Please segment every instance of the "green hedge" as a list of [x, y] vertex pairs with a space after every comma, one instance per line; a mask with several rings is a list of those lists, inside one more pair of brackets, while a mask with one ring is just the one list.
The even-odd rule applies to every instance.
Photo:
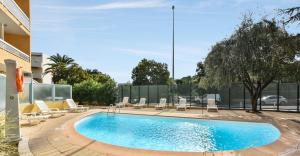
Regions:
[[77, 101], [82, 104], [82, 103], [95, 104], [96, 101], [97, 105], [107, 105], [115, 103], [117, 90], [116, 88], [116, 84], [114, 81], [110, 80], [106, 81], [105, 83], [101, 83], [94, 80], [85, 80], [80, 83], [74, 84], [73, 89], [73, 98]]

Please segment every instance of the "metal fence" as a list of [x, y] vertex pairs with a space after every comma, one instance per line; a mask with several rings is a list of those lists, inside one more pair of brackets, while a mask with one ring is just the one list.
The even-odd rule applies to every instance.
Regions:
[[[207, 99], [206, 98], [207, 94], [214, 94], [217, 102], [218, 107], [222, 109], [252, 109], [250, 94], [243, 84], [234, 84], [229, 87], [220, 89], [204, 89], [194, 84], [188, 84], [186, 85], [176, 85], [174, 88], [174, 94], [172, 96], [171, 87], [167, 85], [149, 85], [145, 86], [122, 85], [118, 86], [118, 101], [120, 101], [125, 97], [129, 97], [129, 102], [134, 104], [138, 102], [140, 98], [146, 98], [148, 106], [154, 105], [158, 103], [160, 98], [167, 98], [167, 102], [171, 105], [172, 101], [172, 97], [174, 96], [174, 103], [177, 103], [180, 97], [186, 98], [188, 103], [192, 107], [206, 107], [207, 103]], [[259, 110], [289, 111], [295, 112], [299, 112], [300, 95], [299, 90], [299, 84], [295, 83], [271, 83], [264, 90], [257, 101]]]

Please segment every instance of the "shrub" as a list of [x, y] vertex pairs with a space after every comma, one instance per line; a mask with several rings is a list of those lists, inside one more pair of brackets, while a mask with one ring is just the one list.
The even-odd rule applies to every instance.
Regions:
[[105, 83], [101, 83], [91, 79], [90, 80], [86, 80], [80, 83], [75, 84], [73, 88], [73, 93], [74, 99], [80, 103], [87, 103], [92, 104], [95, 102], [97, 102], [97, 104], [108, 105], [115, 102], [116, 88], [116, 83], [112, 80], [106, 81]]
[[98, 87], [99, 87], [99, 83], [95, 82], [97, 81], [90, 80], [86, 80], [80, 83], [75, 84], [73, 88], [73, 93], [74, 99], [80, 103], [84, 102], [88, 102], [90, 104], [95, 101], [95, 94]]
[[98, 103], [102, 103], [106, 105], [108, 105], [114, 103], [116, 100], [116, 95], [117, 91], [116, 84], [113, 80], [110, 80], [106, 82], [99, 88], [98, 88], [97, 92], [96, 96], [97, 94], [97, 101]]

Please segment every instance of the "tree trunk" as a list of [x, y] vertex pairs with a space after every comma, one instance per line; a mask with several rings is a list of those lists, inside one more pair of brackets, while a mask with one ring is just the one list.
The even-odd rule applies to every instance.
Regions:
[[258, 98], [254, 96], [251, 97], [252, 111], [254, 112], [258, 112], [257, 107], [257, 102]]

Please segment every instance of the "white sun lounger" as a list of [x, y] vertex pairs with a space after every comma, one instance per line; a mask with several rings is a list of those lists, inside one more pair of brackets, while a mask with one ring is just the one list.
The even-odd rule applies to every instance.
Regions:
[[166, 108], [166, 104], [167, 100], [166, 98], [161, 98], [160, 101], [161, 102], [154, 107], [157, 109], [162, 109]]
[[216, 104], [216, 100], [214, 99], [208, 99], [207, 102], [207, 111], [210, 112], [218, 112], [218, 108]]
[[179, 103], [176, 107], [176, 110], [186, 110], [187, 108], [186, 99], [185, 98], [181, 98], [179, 99]]
[[146, 98], [140, 98], [140, 100], [138, 104], [133, 105], [135, 109], [136, 108], [141, 108], [145, 106], [146, 106]]
[[60, 110], [57, 108], [49, 108], [45, 102], [41, 100], [36, 100], [35, 103], [40, 110], [41, 114], [46, 115], [52, 115], [49, 117], [57, 117], [65, 115], [66, 112], [67, 114], [67, 111], [65, 110]]
[[119, 108], [125, 107], [127, 103], [128, 105], [129, 101], [128, 103], [129, 99], [129, 97], [123, 97], [123, 101], [119, 103], [116, 104], [116, 107]]
[[[22, 113], [21, 115], [20, 113], [20, 118], [21, 116], [20, 121], [21, 125], [35, 125], [39, 124], [39, 123], [47, 120], [50, 116], [51, 115], [39, 115], [36, 113]], [[27, 123], [26, 123], [23, 121], [27, 121]]]
[[77, 105], [74, 101], [73, 99], [66, 99], [66, 101], [68, 105], [71, 112], [84, 112], [89, 110], [89, 107], [85, 107], [82, 105]]

